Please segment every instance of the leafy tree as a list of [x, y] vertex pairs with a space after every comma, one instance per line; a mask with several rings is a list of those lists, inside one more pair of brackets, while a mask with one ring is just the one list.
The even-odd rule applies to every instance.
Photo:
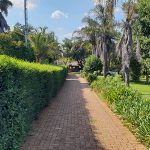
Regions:
[[53, 57], [55, 59], [58, 54], [60, 53], [59, 48], [59, 43], [58, 43], [54, 33], [53, 32], [47, 33], [47, 28], [39, 28], [39, 29], [34, 31], [33, 33], [29, 35], [29, 37], [32, 47], [33, 47], [36, 59], [37, 64], [38, 63], [42, 63], [43, 60], [47, 58], [49, 58], [49, 56]]
[[96, 53], [97, 39], [96, 34], [98, 26], [98, 22], [89, 16], [88, 17], [84, 17], [82, 20], [83, 23], [86, 23], [86, 26], [74, 32], [78, 34], [79, 37], [80, 35], [82, 39], [84, 39], [89, 42], [92, 46], [92, 54], [96, 55]]
[[71, 39], [65, 38], [63, 41], [62, 48], [62, 52], [64, 57], [70, 57], [70, 52], [73, 46], [73, 41]]
[[150, 1], [148, 0], [138, 0], [137, 3], [137, 9], [139, 16], [137, 21], [135, 25], [134, 26], [134, 31], [135, 29], [134, 35], [137, 35], [137, 32], [140, 40], [141, 51], [142, 57], [144, 59], [145, 59], [150, 57], [150, 39], [149, 41], [150, 37], [150, 32], [149, 28], [150, 24], [150, 14], [149, 16], [150, 10]]
[[86, 23], [86, 26], [76, 32], [82, 37], [91, 43], [92, 47], [92, 54], [95, 54], [96, 56], [101, 58], [103, 65], [103, 72], [104, 76], [106, 76], [108, 71], [109, 66], [109, 62], [110, 58], [109, 59], [110, 53], [114, 48], [114, 11], [117, 1], [118, 0], [107, 0], [105, 1], [101, 0], [96, 1], [98, 2], [94, 9], [89, 12], [95, 16], [90, 17], [90, 16], [83, 18], [82, 22]]
[[19, 39], [19, 36], [17, 40], [13, 38], [12, 34], [14, 35], [13, 31], [11, 32], [6, 34], [2, 33], [0, 35], [0, 54], [4, 54], [12, 57], [16, 57], [16, 58], [25, 60], [30, 61], [34, 61], [35, 59], [33, 51], [31, 48], [32, 47], [27, 48], [24, 46], [24, 42]]
[[94, 73], [95, 71], [99, 71], [101, 74], [102, 70], [102, 64], [99, 58], [98, 58], [94, 55], [93, 55], [89, 56], [89, 57], [85, 59], [85, 64], [83, 70], [84, 72], [89, 73]]
[[[92, 12], [95, 14], [96, 18], [96, 19], [99, 24], [97, 32], [97, 55], [100, 56], [101, 59], [103, 64], [103, 74], [106, 78], [108, 70], [109, 66], [109, 54], [112, 49], [113, 41], [113, 33], [114, 31], [113, 26], [114, 28], [113, 12], [112, 12], [114, 8], [109, 5], [111, 4], [107, 1], [105, 6], [103, 6], [99, 3], [93, 10]], [[110, 9], [111, 8], [111, 11]]]
[[150, 58], [146, 58], [148, 59], [143, 60], [142, 67], [142, 71], [143, 75], [147, 76], [146, 77], [146, 81], [149, 82], [150, 72]]
[[83, 45], [84, 45], [84, 43], [80, 44], [82, 43], [75, 43], [71, 49], [70, 53], [70, 57], [77, 61], [80, 68], [81, 70], [83, 67], [84, 61], [86, 57], [86, 50]]
[[138, 21], [139, 28], [137, 29], [139, 29], [138, 32], [140, 32], [141, 35], [148, 37], [150, 36], [150, 29], [149, 31], [150, 23], [150, 14], [149, 16], [150, 12], [150, 1], [148, 0], [137, 0], [137, 7], [139, 15], [140, 15]]
[[0, 0], [0, 33], [4, 32], [5, 30], [9, 30], [9, 27], [3, 15], [7, 16], [8, 14], [8, 8], [12, 6], [13, 5], [11, 1], [7, 0]]
[[8, 31], [10, 32], [4, 34], [4, 33], [2, 34], [1, 32], [0, 37], [0, 41], [1, 39], [0, 44], [1, 42], [0, 47], [0, 54], [3, 54], [8, 55], [12, 57], [16, 57], [16, 58], [25, 60], [30, 61], [35, 61], [35, 57], [33, 52], [33, 48], [32, 50], [30, 43], [28, 48], [25, 47], [24, 42], [24, 32], [22, 28], [23, 25], [22, 25], [18, 23], [14, 26], [14, 27], [12, 31]]
[[63, 42], [62, 46], [62, 50], [63, 56], [72, 59], [70, 60], [74, 60], [78, 62], [80, 69], [84, 68], [83, 67], [84, 62], [86, 57], [91, 54], [91, 44], [87, 41], [83, 41], [79, 39], [76, 39], [76, 41], [69, 39], [65, 39]]

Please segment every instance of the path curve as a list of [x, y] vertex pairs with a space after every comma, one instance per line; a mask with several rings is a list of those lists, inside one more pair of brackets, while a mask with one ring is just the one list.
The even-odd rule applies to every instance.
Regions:
[[85, 79], [82, 78], [78, 75], [69, 75], [63, 87], [50, 105], [45, 109], [41, 113], [38, 120], [34, 121], [32, 130], [27, 138], [25, 143], [22, 145], [21, 150], [146, 150], [146, 148], [136, 140], [134, 136], [130, 133], [128, 129], [122, 125], [121, 121], [111, 111], [103, 102], [101, 102], [94, 92], [92, 92], [87, 83]]

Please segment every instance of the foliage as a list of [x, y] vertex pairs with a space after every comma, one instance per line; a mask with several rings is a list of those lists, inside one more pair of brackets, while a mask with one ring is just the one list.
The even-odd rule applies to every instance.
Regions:
[[85, 60], [86, 57], [91, 53], [90, 50], [91, 46], [88, 42], [84, 41], [85, 42], [81, 41], [75, 41], [67, 39], [66, 38], [63, 42], [62, 47], [62, 52], [64, 57], [72, 59], [78, 62], [80, 69], [84, 68], [83, 67], [83, 64]]
[[141, 51], [142, 58], [145, 59], [150, 58], [150, 38], [145, 36], [141, 36], [143, 37], [140, 37], [140, 41]]
[[150, 29], [149, 31], [150, 23], [150, 14], [149, 16], [150, 12], [150, 1], [148, 0], [137, 0], [137, 5], [138, 11], [140, 15], [138, 20], [139, 24], [137, 25], [139, 25], [138, 32], [142, 35], [148, 37], [150, 36]]
[[79, 29], [73, 33], [76, 35], [76, 38], [84, 40], [89, 42], [92, 46], [92, 54], [96, 54], [96, 41], [97, 43], [96, 37], [97, 39], [96, 35], [98, 24], [98, 22], [92, 18], [88, 16], [89, 17], [84, 17], [82, 20], [82, 22], [87, 24], [86, 26], [80, 29]]
[[58, 60], [58, 62], [60, 65], [64, 65], [67, 66], [67, 64], [71, 63], [72, 60], [70, 58], [62, 57]]
[[7, 16], [8, 14], [8, 8], [12, 6], [13, 5], [11, 1], [9, 0], [0, 0], [0, 33], [4, 32], [5, 30], [9, 30], [9, 27], [3, 15], [3, 14]]
[[65, 38], [63, 41], [62, 48], [62, 52], [65, 58], [66, 57], [70, 57], [71, 53], [70, 55], [71, 48], [73, 47], [73, 41], [71, 39]]
[[139, 81], [140, 80], [141, 72], [141, 63], [139, 63], [137, 59], [136, 59], [134, 55], [131, 59], [130, 67], [131, 71], [131, 79], [134, 81]]
[[102, 4], [102, 1], [99, 1], [96, 5], [91, 11], [94, 16], [90, 17], [90, 16], [84, 18], [82, 21], [88, 25], [84, 27], [79, 31], [77, 32], [79, 33], [88, 39], [92, 46], [92, 53], [98, 57], [100, 57], [103, 64], [103, 72], [104, 76], [106, 76], [109, 70], [109, 56], [112, 49], [113, 51], [114, 47], [114, 40], [113, 42], [114, 36], [114, 21], [113, 12], [115, 7], [114, 3], [115, 1], [113, 0], [109, 1], [105, 0], [105, 5]]
[[1, 0], [0, 3], [0, 11], [6, 15], [7, 17], [8, 13], [8, 8], [12, 6], [13, 5], [11, 1], [9, 0]]
[[120, 77], [118, 76], [114, 77], [116, 78], [108, 77], [106, 78], [102, 77], [98, 77], [98, 79], [92, 83], [92, 87], [99, 93], [103, 93], [102, 94], [112, 107], [113, 110], [117, 113], [123, 117], [123, 119], [132, 124], [135, 130], [136, 134], [141, 140], [143, 142], [148, 146], [150, 146], [150, 112], [150, 101], [147, 101], [143, 100], [141, 94], [129, 87], [126, 87], [122, 82]]
[[86, 77], [86, 78], [89, 83], [90, 84], [97, 79], [97, 75], [95, 74], [83, 72], [84, 77]]
[[19, 146], [23, 139], [26, 135], [30, 127], [31, 123], [44, 106], [48, 105], [49, 100], [55, 95], [61, 86], [64, 81], [67, 72], [65, 68], [60, 67], [56, 66], [45, 65], [35, 64], [17, 60], [18, 59], [11, 58], [7, 56], [1, 55], [0, 58], [0, 150], [15, 150], [19, 149]]
[[14, 30], [14, 31], [11, 32], [6, 34], [2, 33], [0, 35], [0, 54], [3, 55], [1, 54], [7, 55], [12, 57], [16, 57], [16, 58], [25, 60], [30, 61], [34, 61], [35, 59], [35, 57], [33, 51], [31, 47], [27, 48], [24, 45], [24, 41], [20, 40], [24, 37], [22, 33], [19, 31]]
[[59, 50], [59, 44], [56, 38], [54, 33], [53, 32], [47, 33], [47, 29], [46, 27], [44, 28], [39, 28], [39, 29], [34, 31], [34, 32], [30, 34], [29, 38], [32, 46], [34, 50], [36, 59], [36, 62], [41, 63], [44, 59], [49, 58], [50, 55], [52, 59], [53, 58], [54, 58], [59, 55], [60, 51]]
[[150, 70], [150, 58], [146, 58], [148, 59], [143, 60], [142, 67], [142, 74], [146, 76], [147, 83], [148, 81], [149, 83]]
[[85, 59], [85, 63], [84, 66], [83, 71], [87, 73], [94, 73], [94, 71], [99, 71], [101, 74], [102, 70], [102, 65], [101, 60], [94, 55], [93, 55], [89, 56], [89, 57]]

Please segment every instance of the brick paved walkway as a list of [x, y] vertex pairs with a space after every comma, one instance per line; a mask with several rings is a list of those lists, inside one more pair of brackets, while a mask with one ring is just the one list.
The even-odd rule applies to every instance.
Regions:
[[70, 75], [67, 79], [66, 83], [52, 103], [42, 112], [38, 119], [33, 124], [33, 128], [26, 140], [24, 144], [21, 148], [21, 150], [146, 150], [142, 144], [138, 143], [133, 135], [122, 125], [120, 121], [110, 110], [104, 103], [99, 101], [98, 97], [92, 92], [88, 86], [86, 81], [82, 78], [76, 75]]

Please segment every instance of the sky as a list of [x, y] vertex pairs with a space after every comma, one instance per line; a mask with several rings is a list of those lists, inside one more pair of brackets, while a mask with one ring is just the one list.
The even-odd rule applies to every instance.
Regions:
[[[35, 27], [48, 27], [49, 32], [50, 31], [54, 31], [59, 40], [60, 41], [61, 41], [65, 38], [71, 38], [73, 31], [74, 31], [82, 27], [83, 25], [82, 21], [81, 21], [83, 17], [85, 17], [89, 11], [93, 8], [96, 3], [97, 0], [28, 0], [28, 23]], [[6, 19], [10, 27], [12, 27], [18, 22], [22, 24], [24, 24], [24, 11], [23, 7], [24, 3], [24, 0], [9, 0], [12, 1], [14, 5], [13, 7], [9, 9], [9, 13]], [[117, 20], [121, 20], [123, 16], [123, 14], [120, 6], [118, 5], [115, 10], [116, 18]]]

